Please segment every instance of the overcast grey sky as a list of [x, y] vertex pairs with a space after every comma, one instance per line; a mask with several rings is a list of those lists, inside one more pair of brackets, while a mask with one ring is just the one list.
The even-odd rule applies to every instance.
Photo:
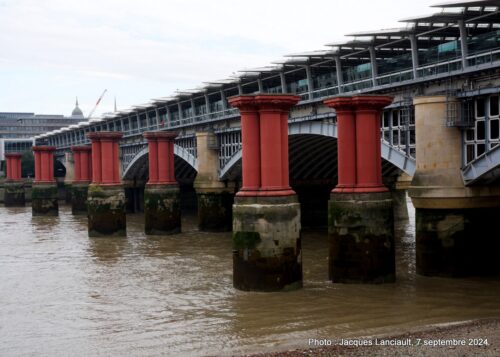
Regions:
[[436, 0], [350, 0], [254, 0], [250, 1], [228, 0], [139, 0], [0, 0], [0, 111], [33, 111], [37, 113], [70, 115], [76, 95], [86, 116], [104, 89], [109, 89], [96, 114], [113, 110], [113, 97], [117, 97], [118, 109], [146, 102], [150, 99], [170, 95], [177, 89], [191, 89], [206, 81], [222, 79], [243, 68], [265, 66], [289, 53], [322, 49], [324, 44], [343, 39], [345, 33], [405, 26], [397, 20], [439, 11], [428, 6], [442, 1]]

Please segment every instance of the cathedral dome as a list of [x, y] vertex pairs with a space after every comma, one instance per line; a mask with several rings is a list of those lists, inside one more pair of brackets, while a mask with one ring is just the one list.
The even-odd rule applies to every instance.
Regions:
[[79, 107], [78, 103], [78, 99], [76, 97], [76, 101], [75, 108], [73, 110], [71, 115], [72, 117], [83, 118], [83, 113]]

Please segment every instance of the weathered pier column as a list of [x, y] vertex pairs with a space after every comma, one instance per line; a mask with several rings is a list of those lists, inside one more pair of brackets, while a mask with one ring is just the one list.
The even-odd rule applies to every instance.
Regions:
[[157, 235], [180, 233], [181, 229], [180, 193], [179, 186], [175, 180], [174, 163], [174, 141], [178, 134], [175, 132], [147, 132], [142, 135], [148, 140], [149, 158], [148, 157], [149, 166], [149, 179], [146, 185], [144, 196], [145, 230], [146, 234]]
[[198, 226], [201, 231], [230, 231], [232, 224], [232, 205], [234, 201], [234, 184], [227, 182], [220, 182], [218, 170], [219, 164], [218, 150], [216, 145], [217, 139], [215, 133], [205, 132], [196, 133], [198, 164], [198, 172], [194, 182], [194, 186], [197, 195], [198, 211]]
[[87, 214], [87, 198], [89, 185], [92, 179], [92, 171], [91, 146], [73, 146], [72, 148], [74, 168], [74, 178], [71, 184], [71, 198], [72, 214], [76, 215]]
[[429, 276], [459, 277], [469, 275], [500, 274], [500, 241], [498, 237], [498, 219], [500, 215], [500, 186], [491, 184], [487, 186], [478, 185], [466, 187], [461, 176], [462, 150], [461, 131], [457, 128], [444, 126], [447, 104], [456, 99], [440, 95], [414, 98], [416, 130], [416, 160], [417, 168], [408, 191], [416, 210], [416, 268], [418, 274]]
[[121, 181], [119, 165], [119, 140], [122, 138], [123, 134], [119, 132], [92, 132], [87, 135], [92, 142], [92, 182], [88, 189], [87, 207], [88, 211], [88, 231], [90, 237], [107, 236], [126, 236], [125, 192]]
[[381, 168], [380, 125], [381, 109], [392, 102], [392, 98], [387, 96], [365, 96], [339, 97], [326, 100], [325, 105], [336, 109], [338, 132], [338, 184], [331, 193], [329, 204], [329, 238], [330, 244], [329, 275], [332, 282], [345, 283], [383, 283], [395, 281], [394, 221], [391, 194], [382, 182]]
[[399, 175], [394, 183], [393, 182], [391, 194], [392, 193], [394, 212], [394, 219], [397, 221], [409, 221], [409, 215], [407, 203], [407, 192], [409, 187], [411, 183], [412, 177], [407, 174], [403, 172]]
[[21, 206], [25, 206], [25, 195], [24, 186], [21, 175], [21, 159], [22, 155], [19, 153], [12, 153], [8, 154], [5, 154], [7, 176], [4, 185], [4, 203], [6, 207]]
[[[75, 180], [75, 168], [74, 155], [73, 150], [69, 152], [65, 152], [63, 162], [66, 172], [62, 184], [63, 190], [65, 203], [72, 204], [72, 185]], [[57, 182], [57, 177], [56, 180]]]
[[235, 288], [248, 291], [269, 291], [290, 290], [300, 288], [302, 283], [300, 204], [295, 193], [289, 186], [288, 149], [288, 116], [290, 108], [298, 102], [300, 98], [292, 95], [274, 95], [242, 95], [230, 98], [228, 103], [240, 109], [243, 153], [242, 160], [242, 188], [236, 195], [233, 211], [233, 284]]
[[43, 215], [58, 215], [58, 193], [57, 184], [54, 178], [54, 152], [56, 148], [52, 146], [34, 146], [33, 148], [35, 163], [35, 180], [33, 181], [32, 194], [32, 213], [34, 216]]

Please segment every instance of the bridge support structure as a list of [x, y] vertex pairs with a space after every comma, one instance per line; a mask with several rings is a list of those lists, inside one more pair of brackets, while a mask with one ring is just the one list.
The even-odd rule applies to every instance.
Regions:
[[25, 206], [25, 195], [24, 184], [22, 180], [21, 173], [21, 159], [22, 155], [19, 153], [12, 153], [8, 154], [5, 154], [6, 163], [7, 175], [4, 185], [4, 205], [8, 207]]
[[180, 233], [181, 227], [180, 190], [175, 178], [174, 169], [174, 141], [178, 134], [175, 132], [146, 132], [144, 135], [148, 142], [149, 156], [148, 160], [149, 164], [149, 179], [146, 185], [144, 196], [145, 233], [151, 235], [159, 235]]
[[123, 134], [119, 132], [93, 132], [87, 134], [92, 143], [92, 181], [88, 189], [87, 207], [88, 213], [88, 233], [90, 237], [109, 236], [126, 236], [125, 192], [120, 178], [119, 161], [119, 140], [122, 138]]
[[[72, 186], [75, 179], [75, 168], [74, 153], [71, 151], [64, 153], [64, 160], [63, 164], [66, 170], [64, 178], [62, 184], [62, 190], [64, 194], [64, 199], [66, 204], [72, 204], [72, 192], [73, 194]], [[57, 177], [56, 180], [57, 182]]]
[[74, 178], [71, 184], [71, 200], [72, 214], [79, 215], [87, 214], [87, 202], [88, 190], [92, 177], [92, 161], [91, 156], [92, 150], [90, 146], [74, 146], [70, 149], [72, 150], [74, 167]]
[[242, 189], [237, 193], [233, 209], [233, 284], [235, 288], [247, 291], [269, 291], [292, 290], [302, 287], [302, 271], [300, 205], [296, 195], [289, 185], [288, 142], [288, 117], [290, 108], [298, 102], [300, 98], [292, 95], [242, 95], [230, 98], [228, 103], [240, 109], [242, 137]]
[[461, 148], [462, 144], [461, 131], [456, 128], [445, 126], [447, 104], [455, 99], [440, 95], [414, 98], [416, 130], [417, 169], [408, 191], [416, 210], [416, 268], [418, 274], [430, 276], [458, 277], [477, 274], [484, 275], [500, 273], [500, 242], [497, 238], [498, 222], [500, 215], [500, 186], [491, 185], [466, 187], [461, 177]]
[[56, 148], [52, 146], [34, 146], [33, 148], [35, 164], [35, 177], [32, 189], [32, 212], [33, 216], [44, 216], [42, 215], [54, 216], [58, 216], [58, 191], [57, 184], [54, 177], [54, 152]]
[[386, 283], [395, 281], [395, 260], [393, 204], [390, 192], [382, 183], [380, 137], [380, 119], [382, 108], [392, 103], [392, 97], [365, 95], [361, 96], [328, 98], [324, 103], [336, 110], [338, 129], [338, 184], [332, 191], [330, 196], [328, 222], [330, 252], [329, 257], [329, 276], [333, 283]]
[[409, 187], [411, 183], [412, 177], [407, 174], [403, 172], [398, 176], [396, 180], [391, 186], [391, 191], [393, 200], [394, 212], [394, 217], [395, 221], [409, 221], [409, 214], [407, 204], [407, 192]]
[[234, 199], [234, 186], [230, 183], [221, 182], [219, 179], [218, 166], [218, 153], [216, 143], [217, 139], [215, 134], [210, 132], [201, 132], [196, 134], [198, 163], [198, 172], [194, 182], [194, 186], [197, 195], [198, 213], [198, 226], [201, 231], [231, 231], [232, 221], [232, 206]]

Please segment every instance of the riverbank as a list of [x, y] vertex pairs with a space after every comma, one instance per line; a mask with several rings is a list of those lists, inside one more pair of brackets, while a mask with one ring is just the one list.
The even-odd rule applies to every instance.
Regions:
[[[254, 354], [245, 357], [276, 357], [353, 356], [433, 356], [441, 357], [464, 356], [500, 356], [500, 318], [493, 318], [480, 320], [463, 322], [454, 324], [434, 326], [417, 331], [401, 334], [353, 338], [346, 340], [329, 340], [311, 341], [311, 347], [286, 351]], [[332, 344], [327, 346], [312, 347], [313, 343]]]

